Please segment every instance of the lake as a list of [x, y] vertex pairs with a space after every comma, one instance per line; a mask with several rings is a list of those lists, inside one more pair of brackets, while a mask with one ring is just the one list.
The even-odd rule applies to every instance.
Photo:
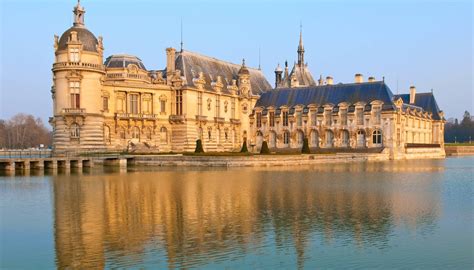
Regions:
[[233, 269], [266, 268], [312, 269], [319, 268], [377, 268], [472, 269], [474, 265], [474, 210], [474, 156], [441, 160], [426, 160], [339, 164], [326, 164], [314, 166], [267, 168], [160, 168], [156, 169], [130, 168], [126, 171], [97, 168], [83, 172], [33, 173], [27, 176], [0, 176], [0, 268], [148, 268], [222, 268]]

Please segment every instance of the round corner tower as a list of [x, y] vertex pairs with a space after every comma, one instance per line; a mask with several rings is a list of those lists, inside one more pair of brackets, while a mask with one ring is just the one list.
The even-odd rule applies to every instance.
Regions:
[[103, 64], [103, 46], [101, 37], [97, 38], [84, 26], [84, 17], [85, 11], [79, 2], [73, 9], [74, 17], [74, 24], [59, 37], [55, 36], [54, 48], [55, 52], [55, 59], [52, 70], [53, 76], [52, 96], [53, 100], [53, 116], [50, 121], [53, 127], [53, 149], [56, 153], [64, 151], [86, 151], [90, 149], [98, 150], [105, 149], [103, 128], [104, 122], [101, 100], [102, 79], [105, 74], [105, 68]]

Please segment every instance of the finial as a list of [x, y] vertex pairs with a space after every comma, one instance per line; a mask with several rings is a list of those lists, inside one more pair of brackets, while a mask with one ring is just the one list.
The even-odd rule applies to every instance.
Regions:
[[180, 52], [183, 52], [183, 21], [181, 17], [181, 21], [180, 36], [181, 34], [180, 39], [181, 39], [180, 46]]
[[258, 58], [259, 63], [258, 66], [258, 70], [261, 70], [261, 51], [259, 46], [259, 53], [258, 51], [259, 55], [258, 53], [259, 60]]
[[245, 67], [245, 58], [243, 58], [242, 61], [242, 66]]
[[288, 62], [289, 61], [285, 60], [285, 68], [288, 68]]

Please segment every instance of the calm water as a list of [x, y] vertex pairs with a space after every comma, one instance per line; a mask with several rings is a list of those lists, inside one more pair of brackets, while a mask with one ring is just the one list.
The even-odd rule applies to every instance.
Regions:
[[441, 160], [332, 165], [323, 165], [315, 167], [211, 169], [186, 168], [145, 171], [112, 172], [94, 171], [83, 173], [32, 176], [0, 177], [0, 268], [121, 268], [125, 267], [182, 268], [265, 268], [269, 269], [280, 268], [441, 268], [470, 269], [474, 267], [473, 235], [474, 157]]

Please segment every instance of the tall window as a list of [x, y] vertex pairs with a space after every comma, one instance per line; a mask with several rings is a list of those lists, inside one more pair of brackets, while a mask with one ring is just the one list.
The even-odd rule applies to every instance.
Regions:
[[135, 127], [132, 128], [132, 139], [140, 139], [140, 132], [139, 128], [135, 126]]
[[202, 94], [203, 96], [202, 92], [198, 92], [198, 115], [203, 115], [202, 112]]
[[283, 111], [283, 126], [287, 127], [288, 125], [288, 111]]
[[108, 111], [108, 97], [104, 97], [102, 98], [103, 100], [103, 111], [106, 112]]
[[357, 108], [356, 111], [356, 119], [357, 125], [363, 125], [363, 108]]
[[130, 102], [130, 106], [129, 113], [134, 114], [138, 114], [138, 94], [130, 94], [129, 96]]
[[70, 107], [73, 108], [80, 108], [80, 82], [71, 82], [69, 83], [70, 91]]
[[235, 98], [232, 98], [231, 103], [231, 118], [235, 119]]
[[347, 125], [347, 110], [345, 107], [344, 109], [340, 109], [341, 125]]
[[78, 139], [80, 136], [80, 129], [78, 124], [77, 123], [73, 123], [70, 128], [70, 137], [74, 139]]
[[183, 107], [182, 106], [183, 101], [182, 90], [176, 90], [176, 115], [182, 115], [183, 111], [182, 110]]
[[262, 125], [262, 116], [261, 112], [257, 112], [256, 115], [256, 124], [257, 128], [260, 128]]
[[70, 51], [70, 61], [73, 62], [78, 62], [80, 61], [79, 56], [79, 48], [71, 48]]
[[273, 112], [269, 112], [269, 125], [270, 127], [274, 127], [275, 126], [274, 122], [275, 124], [275, 113]]
[[297, 124], [298, 127], [301, 127], [302, 125], [302, 113], [303, 112], [300, 111], [296, 112]]
[[381, 124], [381, 112], [380, 107], [376, 106], [378, 107], [373, 107], [373, 111], [374, 115], [373, 114], [375, 124], [377, 125]]
[[216, 106], [215, 117], [220, 117], [220, 97], [218, 96], [216, 96]]
[[375, 130], [372, 135], [373, 143], [374, 144], [382, 144], [382, 134], [380, 130]]
[[314, 111], [309, 112], [311, 113], [311, 125], [313, 126], [317, 126], [317, 112], [316, 110]]
[[332, 110], [325, 110], [325, 124], [328, 126], [330, 126], [332, 122]]
[[283, 134], [283, 143], [285, 144], [289, 144], [290, 140], [290, 135], [288, 131], [285, 131]]
[[165, 113], [166, 111], [166, 100], [160, 100], [160, 111], [161, 113]]
[[167, 139], [168, 135], [167, 137], [167, 131], [166, 127], [161, 127], [160, 130], [160, 139], [162, 143], [167, 143], [168, 137]]

